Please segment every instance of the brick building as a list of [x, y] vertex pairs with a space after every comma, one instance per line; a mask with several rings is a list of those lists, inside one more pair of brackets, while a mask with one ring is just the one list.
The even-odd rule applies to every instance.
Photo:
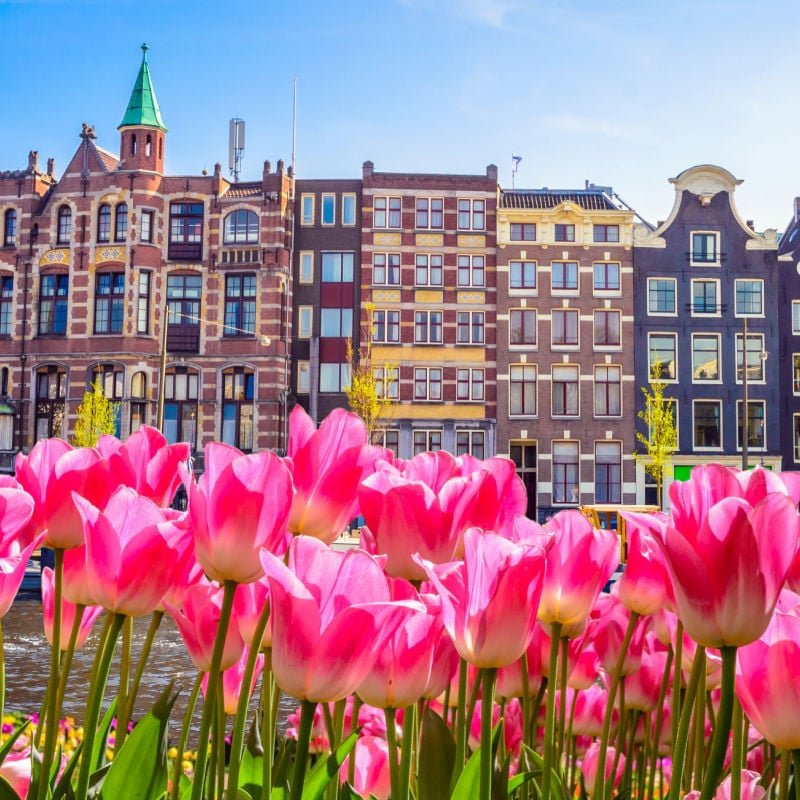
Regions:
[[634, 499], [633, 431], [634, 389], [632, 238], [634, 212], [615, 198], [610, 188], [589, 185], [583, 190], [502, 190], [497, 225], [497, 451], [513, 459], [529, 494], [528, 516], [543, 519], [555, 510], [580, 503], [631, 503]]
[[378, 440], [403, 458], [428, 450], [445, 449], [457, 455], [468, 453], [481, 457], [493, 455], [496, 412], [495, 315], [497, 168], [491, 164], [484, 175], [448, 175], [375, 172], [372, 161], [363, 164], [361, 310], [363, 328], [372, 332], [374, 368], [385, 371], [381, 375], [383, 390], [394, 400]]
[[[84, 123], [79, 147], [58, 180], [51, 160], [43, 172], [33, 152], [25, 170], [0, 173], [0, 213], [4, 234], [0, 251], [0, 392], [0, 448], [8, 468], [11, 453], [49, 435], [71, 436], [75, 410], [92, 380], [99, 379], [107, 396], [118, 404], [117, 432], [124, 437], [143, 423], [158, 424], [163, 400], [163, 430], [169, 439], [190, 441], [199, 456], [208, 440], [224, 440], [245, 449], [284, 448], [291, 321], [292, 177], [279, 160], [275, 172], [266, 161], [261, 181], [229, 183], [217, 163], [213, 175], [165, 175], [167, 131], [158, 106], [144, 47], [142, 63], [121, 125], [118, 156], [99, 145], [95, 131]], [[167, 342], [164, 381], [160, 381], [162, 341]]]
[[[670, 216], [655, 229], [638, 224], [634, 235], [636, 384], [644, 387], [655, 362], [660, 364], [667, 395], [673, 401], [679, 444], [664, 479], [666, 502], [670, 482], [687, 479], [694, 465], [712, 462], [737, 467], [742, 466], [745, 397], [748, 411], [746, 440], [749, 466], [758, 463], [774, 469], [781, 469], [781, 427], [785, 427], [779, 399], [782, 374], [779, 363], [780, 319], [786, 319], [792, 285], [778, 291], [778, 241], [775, 229], [760, 233], [739, 214], [733, 195], [740, 181], [725, 169], [710, 164], [688, 168], [671, 180], [676, 192]], [[639, 499], [654, 503], [656, 494], [640, 463], [637, 473]], [[641, 393], [636, 397], [640, 411], [644, 402]], [[636, 421], [640, 432], [646, 434], [642, 421]]]

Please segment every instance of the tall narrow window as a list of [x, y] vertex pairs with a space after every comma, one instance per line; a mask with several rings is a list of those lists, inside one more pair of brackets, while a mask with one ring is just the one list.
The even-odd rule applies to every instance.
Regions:
[[72, 223], [72, 209], [65, 205], [60, 207], [58, 214], [57, 244], [62, 245], [67, 245], [70, 243]]
[[579, 448], [578, 442], [562, 441], [554, 441], [552, 454], [553, 472], [552, 498], [554, 504], [580, 503]]
[[224, 443], [234, 446], [245, 452], [252, 451], [254, 435], [254, 405], [255, 383], [253, 370], [242, 367], [232, 367], [223, 371], [222, 439]]
[[17, 214], [16, 210], [10, 209], [5, 212], [4, 221], [3, 246], [6, 247], [13, 247], [16, 242]]
[[[747, 438], [748, 448], [761, 450], [765, 449], [765, 400], [748, 400]], [[737, 447], [742, 449], [743, 404], [740, 399], [737, 403]]]
[[694, 406], [694, 448], [719, 448], [721, 444], [721, 400], [709, 400], [707, 401], [695, 401]]
[[67, 375], [65, 369], [57, 366], [46, 366], [38, 369], [36, 375], [35, 441], [39, 441], [46, 438], [55, 437], [63, 437], [65, 432], [64, 419]]
[[579, 341], [579, 313], [577, 309], [565, 309], [553, 309], [551, 313], [551, 346], [558, 347], [573, 347], [578, 345]]
[[108, 204], [101, 204], [98, 210], [98, 216], [97, 239], [98, 243], [106, 243], [110, 241], [111, 227], [111, 206]]
[[707, 264], [713, 264], [715, 265], [720, 263], [719, 241], [719, 233], [713, 232], [693, 232], [691, 235], [691, 263], [700, 265]]
[[168, 327], [168, 347], [169, 351], [186, 352], [197, 352], [199, 347], [199, 330], [201, 303], [202, 279], [200, 275], [178, 275], [172, 274], [167, 277]]
[[259, 220], [258, 216], [255, 212], [248, 210], [238, 210], [230, 213], [225, 217], [223, 239], [224, 244], [234, 244], [257, 243], [259, 239]]
[[322, 206], [322, 216], [321, 223], [325, 226], [331, 226], [335, 224], [336, 218], [336, 198], [335, 194], [329, 193], [323, 193], [321, 198]]
[[39, 306], [39, 322], [38, 329], [39, 335], [65, 335], [67, 326], [68, 292], [69, 280], [66, 274], [47, 274], [41, 276]]
[[12, 331], [13, 288], [13, 275], [4, 274], [0, 278], [0, 336], [10, 336]]
[[164, 398], [164, 424], [163, 433], [169, 443], [188, 442], [194, 450], [196, 445], [199, 381], [198, 372], [185, 367], [175, 367], [167, 370], [165, 377]]
[[115, 234], [114, 238], [115, 242], [123, 242], [126, 240], [128, 224], [128, 208], [126, 203], [119, 203], [115, 209]]
[[168, 254], [169, 258], [175, 260], [198, 260], [202, 258], [202, 247], [204, 206], [202, 202], [184, 201], [170, 203], [170, 234]]
[[594, 367], [594, 413], [595, 417], [621, 416], [621, 368], [617, 366], [603, 366]]
[[137, 333], [142, 334], [149, 334], [150, 330], [150, 308], [151, 286], [151, 272], [143, 270], [139, 272], [138, 286], [137, 309]]
[[226, 275], [225, 327], [224, 336], [251, 336], [255, 334], [256, 307], [256, 273]]
[[342, 194], [342, 226], [353, 226], [356, 222], [356, 194]]
[[[755, 382], [763, 382], [765, 377], [764, 371], [766, 358], [766, 354], [764, 350], [764, 334], [748, 334], [747, 338], [746, 353], [747, 375], [748, 381]], [[744, 339], [743, 334], [736, 334], [736, 347], [737, 383], [743, 381], [743, 373], [744, 369], [743, 360]]]
[[619, 442], [597, 442], [595, 446], [595, 503], [621, 503], [622, 470], [621, 453], [621, 447]]
[[301, 197], [301, 225], [306, 226], [310, 226], [314, 224], [315, 198], [314, 194], [303, 194]]
[[391, 254], [375, 253], [373, 256], [373, 285], [387, 285], [400, 286], [400, 269], [401, 259], [400, 254]]
[[152, 138], [151, 134], [147, 134], [146, 138], [145, 151], [145, 155], [147, 158], [151, 157], [152, 151]]
[[135, 372], [131, 379], [130, 404], [130, 426], [129, 433], [134, 433], [143, 425], [147, 423], [146, 410], [147, 405], [146, 398], [147, 380], [145, 372]]
[[154, 211], [150, 210], [144, 210], [141, 212], [140, 233], [140, 241], [146, 243], [153, 243]]
[[96, 275], [95, 288], [95, 318], [94, 333], [99, 334], [122, 334], [124, 317], [124, 300], [125, 278], [124, 273], [101, 273]]
[[537, 337], [536, 310], [532, 309], [523, 308], [509, 310], [509, 320], [510, 342], [510, 346], [520, 346], [535, 347], [537, 343]]
[[[648, 335], [649, 352], [648, 367], [649, 375], [665, 380], [675, 381], [677, 373], [677, 335], [673, 333], [653, 333]], [[654, 367], [658, 366], [657, 375]]]
[[594, 313], [594, 345], [597, 347], [616, 347], [620, 345], [621, 312], [617, 311], [603, 310], [596, 310]]
[[302, 251], [299, 255], [300, 263], [299, 276], [298, 276], [300, 284], [312, 284], [314, 277], [314, 255], [313, 251]]
[[537, 412], [537, 370], [536, 365], [520, 364], [518, 365], [510, 365], [509, 372], [510, 391], [509, 396], [509, 414], [515, 416], [535, 416]]
[[579, 369], [577, 365], [552, 365], [552, 416], [577, 416], [579, 412]]
[[485, 260], [484, 256], [480, 255], [471, 256], [467, 255], [458, 255], [458, 286], [464, 286], [483, 287], [485, 284]]

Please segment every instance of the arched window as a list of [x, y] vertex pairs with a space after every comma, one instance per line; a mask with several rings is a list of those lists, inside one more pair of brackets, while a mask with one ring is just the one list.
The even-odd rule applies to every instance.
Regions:
[[124, 380], [124, 372], [121, 366], [111, 363], [100, 363], [91, 367], [88, 379], [89, 390], [97, 382], [99, 382], [103, 395], [115, 404], [115, 428], [114, 435], [119, 438], [121, 434], [121, 402], [123, 394]]
[[192, 449], [196, 448], [199, 382], [199, 371], [186, 367], [174, 367], [168, 369], [165, 376], [164, 397], [164, 422], [163, 433], [169, 443], [188, 442]]
[[115, 242], [124, 242], [127, 234], [128, 218], [128, 208], [126, 203], [121, 203], [116, 206], [115, 213]]
[[150, 158], [152, 151], [152, 136], [149, 134], [147, 134], [146, 139], [145, 153], [146, 157]]
[[3, 247], [11, 247], [15, 246], [16, 240], [17, 214], [15, 209], [10, 209], [5, 212], [4, 219]]
[[231, 367], [223, 371], [222, 442], [238, 447], [241, 451], [252, 451], [254, 434], [254, 399], [255, 387], [253, 370], [243, 367]]
[[111, 206], [108, 204], [103, 204], [99, 207], [98, 214], [98, 220], [97, 241], [100, 243], [110, 242], [111, 222]]
[[259, 223], [258, 215], [252, 211], [244, 210], [238, 210], [232, 212], [225, 217], [224, 226], [224, 244], [258, 243]]
[[146, 400], [147, 380], [145, 372], [135, 372], [131, 379], [130, 404], [130, 432], [131, 434], [138, 430], [142, 425], [146, 424], [146, 409], [147, 405]]
[[51, 437], [62, 437], [65, 432], [64, 427], [64, 420], [67, 374], [65, 368], [52, 365], [37, 369], [36, 378], [35, 441]]
[[131, 142], [130, 155], [135, 157], [137, 149], [137, 143], [136, 134], [134, 133], [131, 137]]
[[13, 278], [13, 274], [3, 272], [0, 276], [0, 336], [10, 336], [12, 332], [12, 317], [14, 293]]
[[59, 208], [58, 217], [57, 244], [62, 245], [66, 245], [70, 243], [71, 233], [72, 211], [69, 206], [64, 205]]

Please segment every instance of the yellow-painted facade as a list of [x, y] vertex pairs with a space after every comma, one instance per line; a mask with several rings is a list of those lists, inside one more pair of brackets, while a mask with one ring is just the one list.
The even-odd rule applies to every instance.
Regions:
[[[403, 404], [396, 414], [406, 419], [419, 419], [440, 420], [444, 418], [460, 420], [479, 420], [485, 417], [483, 404], [445, 403], [414, 403], [412, 404]], [[386, 419], [390, 421], [392, 417], [391, 410]]]
[[400, 363], [423, 362], [436, 365], [447, 363], [472, 364], [476, 365], [485, 363], [485, 348], [478, 346], [471, 347], [462, 345], [458, 346], [427, 346], [421, 345], [397, 347], [398, 346], [382, 347], [375, 344], [372, 348], [372, 360], [379, 363], [384, 362], [394, 364]]

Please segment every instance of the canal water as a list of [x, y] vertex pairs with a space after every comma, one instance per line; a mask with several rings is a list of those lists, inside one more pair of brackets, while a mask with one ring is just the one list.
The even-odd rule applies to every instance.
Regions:
[[[6, 677], [6, 710], [27, 713], [38, 712], [42, 704], [49, 672], [50, 649], [43, 632], [41, 601], [37, 595], [20, 594], [2, 622], [5, 651]], [[155, 639], [136, 703], [134, 721], [145, 713], [172, 679], [181, 690], [172, 715], [171, 738], [175, 740], [196, 675], [196, 669], [187, 655], [177, 627], [169, 615], [165, 615]], [[83, 649], [75, 653], [70, 675], [70, 687], [65, 697], [63, 716], [73, 716], [79, 725], [84, 713], [88, 683], [95, 651], [103, 621], [101, 616]], [[149, 617], [134, 620], [133, 653], [134, 663], [144, 642], [149, 624]], [[116, 694], [119, 684], [119, 644], [110, 672], [106, 697], [106, 706]], [[286, 716], [294, 710], [297, 704], [292, 698], [282, 697], [279, 725], [284, 725]], [[199, 725], [201, 703], [199, 703], [194, 717]]]

